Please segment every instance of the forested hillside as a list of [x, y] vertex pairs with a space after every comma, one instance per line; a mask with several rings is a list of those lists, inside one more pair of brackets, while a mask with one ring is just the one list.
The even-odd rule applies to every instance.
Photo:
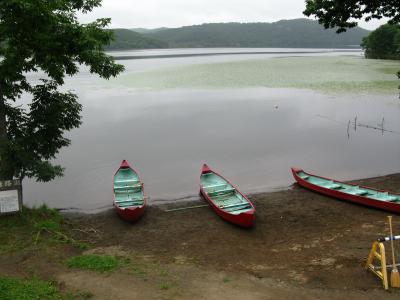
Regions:
[[111, 43], [108, 49], [128, 49], [161, 48], [210, 47], [269, 47], [314, 48], [328, 48], [359, 47], [364, 37], [368, 35], [369, 31], [358, 27], [351, 29], [346, 32], [341, 34], [337, 34], [334, 29], [325, 30], [322, 26], [315, 21], [304, 19], [297, 19], [293, 20], [283, 20], [272, 23], [214, 23], [181, 27], [179, 28], [162, 28], [152, 29], [136, 28], [140, 33], [125, 29], [114, 29], [115, 35], [115, 41]]
[[326, 30], [319, 24], [315, 21], [304, 19], [296, 19], [294, 20], [284, 20], [273, 23], [219, 23], [188, 26], [172, 29], [158, 30], [160, 31], [145, 33], [146, 36], [168, 42], [170, 47], [340, 47], [359, 46], [362, 40], [369, 32], [361, 28], [350, 29], [347, 33], [337, 34], [334, 29]]
[[106, 48], [106, 50], [130, 49], [140, 49], [161, 48], [168, 48], [168, 43], [164, 41], [148, 37], [128, 29], [111, 29], [114, 33], [114, 40]]

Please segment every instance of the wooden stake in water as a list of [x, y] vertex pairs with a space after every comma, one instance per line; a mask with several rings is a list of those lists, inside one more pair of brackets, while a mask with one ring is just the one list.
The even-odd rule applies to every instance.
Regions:
[[348, 140], [350, 137], [350, 132], [349, 131], [351, 122], [349, 119], [347, 126], [347, 132]]
[[354, 123], [354, 131], [358, 130], [357, 129], [357, 116], [355, 116]]

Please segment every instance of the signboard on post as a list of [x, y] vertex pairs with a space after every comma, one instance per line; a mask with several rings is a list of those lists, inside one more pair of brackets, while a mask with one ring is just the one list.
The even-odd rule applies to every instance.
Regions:
[[0, 181], [0, 215], [16, 213], [22, 210], [22, 185], [20, 180], [8, 180], [6, 181]]

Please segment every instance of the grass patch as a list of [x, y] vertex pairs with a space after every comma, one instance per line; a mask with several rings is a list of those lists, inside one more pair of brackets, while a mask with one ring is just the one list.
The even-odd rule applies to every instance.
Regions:
[[51, 300], [55, 300], [62, 299], [61, 295], [54, 283], [50, 282], [43, 281], [35, 279], [27, 280], [23, 280], [15, 278], [5, 277], [0, 277], [0, 299], [5, 300]]
[[168, 290], [178, 287], [178, 285], [177, 281], [176, 281], [172, 279], [171, 280], [165, 281], [160, 282], [159, 288], [161, 289], [159, 290]]
[[172, 286], [168, 283], [161, 283], [160, 285], [160, 289], [163, 290], [169, 290], [171, 287]]
[[166, 270], [160, 270], [159, 275], [161, 277], [168, 277], [170, 275], [168, 271]]
[[135, 257], [135, 259], [130, 261], [129, 260], [128, 268], [135, 277], [140, 278], [146, 281], [148, 278], [146, 277], [158, 277], [164, 279], [169, 278], [170, 274], [169, 274], [168, 270], [164, 269], [159, 263], [147, 261], [144, 261], [139, 258]]
[[94, 296], [95, 295], [89, 292], [80, 292], [76, 293], [68, 293], [65, 297], [66, 300], [75, 300], [92, 299]]
[[114, 256], [90, 255], [80, 255], [82, 256], [77, 256], [70, 259], [67, 263], [68, 267], [94, 271], [99, 272], [107, 272], [112, 271], [120, 267], [122, 263], [122, 259]]
[[147, 267], [145, 264], [136, 262], [131, 262], [130, 265], [130, 269], [135, 276], [136, 277], [143, 279], [147, 279], [146, 278], [148, 274]]
[[135, 257], [128, 261], [126, 265], [128, 270], [137, 278], [141, 279], [144, 281], [148, 281], [152, 283], [156, 283], [160, 290], [167, 291], [179, 287], [179, 280], [169, 272], [168, 266], [163, 265], [158, 262], [146, 260], [140, 257]]
[[0, 217], [0, 254], [9, 252], [13, 252], [31, 247], [32, 246], [44, 248], [62, 243], [68, 243], [73, 245], [82, 249], [88, 249], [88, 244], [77, 241], [65, 234], [63, 227], [64, 218], [57, 210], [49, 208], [45, 205], [43, 205], [37, 208], [30, 208], [24, 207], [20, 213], [13, 215], [8, 215]]
[[[63, 218], [60, 213], [56, 210], [48, 208], [45, 204], [37, 208], [30, 208], [24, 207], [20, 213], [13, 215], [2, 216], [0, 219], [0, 253], [4, 253], [18, 250], [29, 247], [30, 245], [37, 244], [41, 241], [53, 243], [61, 240], [65, 241], [66, 237], [62, 232], [62, 228]], [[48, 235], [43, 240], [43, 234]]]

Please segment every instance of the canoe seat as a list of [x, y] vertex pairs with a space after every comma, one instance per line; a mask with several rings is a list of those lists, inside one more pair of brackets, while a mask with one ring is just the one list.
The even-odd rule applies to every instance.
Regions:
[[118, 179], [120, 180], [115, 180], [114, 183], [129, 183], [134, 184], [141, 183], [137, 180], [131, 179]]
[[209, 189], [214, 190], [218, 188], [224, 188], [228, 185], [226, 184], [218, 184], [214, 185], [204, 186], [204, 189], [209, 190]]
[[143, 205], [143, 203], [131, 203], [133, 204], [127, 203], [123, 203], [125, 204], [118, 204], [117, 203], [118, 207], [122, 208], [133, 207], [138, 207]]
[[241, 202], [243, 203], [239, 203], [223, 206], [225, 205], [218, 206], [223, 209], [236, 207], [245, 206], [249, 206], [251, 205], [247, 202]]
[[309, 178], [309, 176], [307, 175], [303, 176], [300, 176], [301, 178], [305, 180]]
[[398, 197], [389, 195], [386, 195], [385, 198], [385, 200], [392, 202], [395, 202], [400, 200]]
[[338, 190], [343, 189], [343, 186], [340, 184], [335, 183], [328, 186], [330, 187], [327, 188], [334, 190]]
[[122, 188], [131, 187], [135, 188], [136, 187], [140, 187], [142, 186], [141, 182], [133, 181], [128, 182], [128, 181], [121, 183], [123, 182], [115, 181], [114, 183], [114, 187], [117, 188]]
[[140, 185], [136, 185], [138, 186], [114, 186], [114, 191], [117, 193], [133, 193], [141, 191], [142, 186]]
[[232, 200], [232, 197], [235, 196], [234, 190], [230, 192], [224, 193], [218, 193], [211, 195], [211, 196], [213, 200], [222, 201]]
[[236, 209], [232, 211], [229, 212], [236, 215], [243, 213], [244, 212], [248, 212], [251, 208], [250, 206], [248, 207], [243, 207], [236, 210]]
[[115, 202], [117, 203], [121, 202], [138, 201], [143, 201], [144, 197], [143, 193], [115, 193]]
[[337, 190], [342, 189], [343, 187], [342, 185], [332, 181], [330, 182], [325, 183], [327, 184], [321, 184], [321, 186], [328, 189]]
[[362, 196], [371, 195], [371, 193], [365, 190], [363, 190], [357, 187], [354, 188], [347, 191], [350, 195], [351, 194], [359, 196]]
[[399, 202], [400, 204], [400, 198], [396, 197], [392, 197], [395, 198], [387, 201], [390, 202], [397, 202], [395, 203]]
[[143, 202], [143, 199], [137, 198], [131, 198], [133, 199], [125, 200], [117, 200], [114, 202], [118, 203], [133, 202]]
[[363, 190], [357, 190], [359, 191], [355, 191], [354, 194], [362, 196], [368, 195], [371, 194], [367, 191]]
[[138, 203], [140, 204], [134, 203], [131, 204], [125, 203], [121, 204], [118, 204], [119, 207], [122, 208], [136, 207], [141, 206], [144, 204], [142, 203]]
[[224, 195], [232, 192], [236, 190], [235, 189], [231, 187], [226, 189], [216, 191], [212, 191], [206, 193], [210, 196]]
[[378, 191], [379, 192], [369, 194], [371, 198], [383, 201], [391, 202], [395, 202], [400, 201], [400, 197], [398, 197], [390, 195], [386, 192], [382, 192]]

